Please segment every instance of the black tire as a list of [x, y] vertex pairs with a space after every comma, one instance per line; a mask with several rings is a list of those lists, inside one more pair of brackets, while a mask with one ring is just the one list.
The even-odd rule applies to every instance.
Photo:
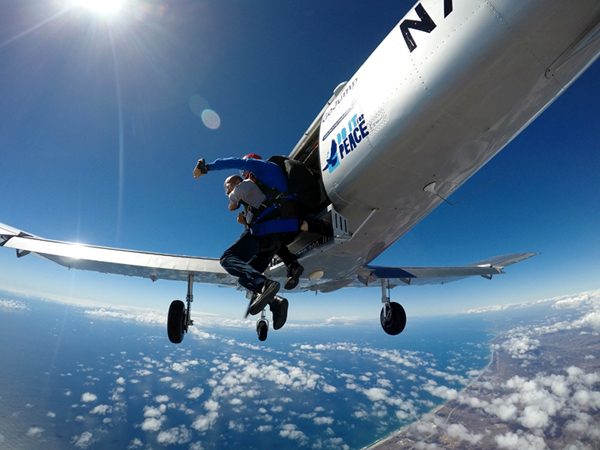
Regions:
[[176, 300], [171, 303], [168, 314], [167, 331], [169, 340], [173, 343], [178, 344], [182, 342], [186, 329], [186, 319], [185, 306], [183, 302], [179, 300]]
[[268, 331], [268, 324], [267, 322], [263, 320], [259, 320], [257, 324], [257, 332], [259, 341], [264, 341], [267, 339]]
[[406, 325], [406, 314], [404, 308], [399, 304], [395, 302], [390, 302], [391, 312], [391, 317], [389, 321], [386, 321], [384, 316], [385, 308], [382, 308], [380, 315], [380, 321], [383, 329], [387, 334], [392, 335], [397, 335], [401, 333], [404, 329]]

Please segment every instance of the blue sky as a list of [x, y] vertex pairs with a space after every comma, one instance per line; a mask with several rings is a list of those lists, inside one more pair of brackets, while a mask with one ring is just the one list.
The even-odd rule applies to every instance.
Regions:
[[[195, 160], [258, 153], [264, 156], [289, 153], [339, 83], [348, 80], [412, 5], [412, 1], [318, 1], [288, 2], [260, 1], [130, 1], [112, 18], [95, 14], [68, 1], [4, 1], [0, 25], [0, 193], [0, 221], [46, 238], [166, 253], [218, 257], [240, 232], [234, 213], [228, 213], [220, 174], [192, 180]], [[480, 278], [439, 286], [393, 290], [391, 298], [404, 304], [409, 316], [463, 311], [473, 307], [532, 300], [599, 288], [600, 254], [600, 143], [600, 66], [597, 62], [560, 98], [525, 131], [450, 198], [453, 202], [500, 175], [498, 180], [454, 207], [443, 204], [375, 261], [381, 265], [408, 266], [461, 265], [505, 253], [542, 252], [537, 257], [508, 268], [508, 274], [489, 281]], [[72, 271], [31, 257], [16, 260], [14, 252], [3, 248], [0, 252], [0, 288], [34, 292], [40, 295], [167, 309], [170, 300], [185, 297], [185, 284]], [[359, 316], [378, 321], [381, 294], [377, 288], [324, 294], [297, 294], [291, 297], [290, 319], [306, 319], [336, 316]], [[238, 291], [195, 285], [196, 309], [222, 315], [241, 314], [247, 302]], [[219, 128], [209, 128], [194, 111], [199, 98], [221, 118]]]

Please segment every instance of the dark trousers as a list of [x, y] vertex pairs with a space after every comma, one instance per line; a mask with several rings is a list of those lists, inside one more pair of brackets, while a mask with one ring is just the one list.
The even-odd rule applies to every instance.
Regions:
[[284, 264], [288, 267], [297, 262], [297, 258], [288, 248], [285, 242], [287, 241], [284, 241], [277, 252], [276, 253], [277, 256], [281, 259]]
[[240, 236], [223, 254], [220, 259], [221, 266], [230, 274], [238, 278], [238, 281], [241, 286], [251, 291], [255, 291], [266, 279], [262, 274], [267, 268], [271, 260], [273, 255], [280, 247], [280, 235], [258, 237], [253, 235], [246, 229]]

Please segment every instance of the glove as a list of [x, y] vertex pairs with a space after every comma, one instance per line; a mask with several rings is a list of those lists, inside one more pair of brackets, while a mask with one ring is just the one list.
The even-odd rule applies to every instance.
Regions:
[[199, 159], [197, 164], [193, 172], [194, 178], [198, 178], [204, 175], [208, 172], [209, 168], [209, 167], [205, 162], [204, 158], [200, 158], [202, 159]]

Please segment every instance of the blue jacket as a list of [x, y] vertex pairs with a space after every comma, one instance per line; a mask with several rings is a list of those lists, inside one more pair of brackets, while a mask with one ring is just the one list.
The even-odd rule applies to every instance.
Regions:
[[281, 192], [287, 192], [287, 177], [279, 166], [272, 162], [254, 159], [230, 158], [221, 158], [207, 165], [209, 171], [216, 170], [229, 170], [234, 169], [251, 172], [263, 183], [268, 186], [277, 189]]

